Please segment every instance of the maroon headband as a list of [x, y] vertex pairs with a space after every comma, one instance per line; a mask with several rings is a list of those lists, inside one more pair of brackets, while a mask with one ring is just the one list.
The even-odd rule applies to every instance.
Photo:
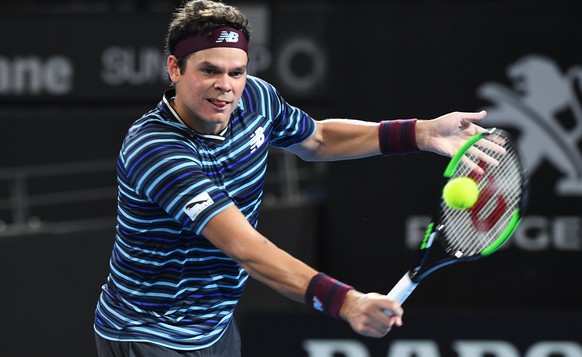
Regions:
[[178, 43], [175, 48], [173, 53], [176, 57], [180, 58], [201, 50], [217, 47], [228, 47], [241, 49], [248, 53], [248, 42], [243, 32], [231, 27], [221, 27], [212, 31], [211, 35], [209, 37], [198, 35], [185, 38]]

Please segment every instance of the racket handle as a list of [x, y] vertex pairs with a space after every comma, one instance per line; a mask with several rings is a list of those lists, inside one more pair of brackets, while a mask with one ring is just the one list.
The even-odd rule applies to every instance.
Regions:
[[390, 299], [401, 304], [403, 303], [416, 287], [418, 283], [413, 282], [410, 278], [408, 271], [392, 289], [387, 295], [389, 299]]

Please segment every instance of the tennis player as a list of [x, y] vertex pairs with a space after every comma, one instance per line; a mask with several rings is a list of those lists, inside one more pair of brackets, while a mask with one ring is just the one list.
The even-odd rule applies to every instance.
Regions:
[[291, 105], [269, 83], [247, 74], [250, 29], [247, 18], [238, 9], [218, 2], [202, 0], [187, 2], [175, 13], [167, 34], [167, 69], [172, 85], [155, 108], [136, 121], [130, 128], [122, 144], [117, 163], [118, 193], [118, 216], [109, 274], [97, 304], [94, 326], [99, 356], [240, 356], [240, 341], [233, 314], [249, 275], [291, 299], [309, 304], [317, 310], [347, 322], [359, 334], [375, 337], [385, 336], [392, 327], [401, 325], [403, 309], [380, 293], [363, 293], [312, 268], [277, 247], [257, 231], [258, 213], [262, 197], [269, 146], [285, 149], [307, 161], [352, 159], [380, 155], [400, 154], [424, 150], [450, 156], [471, 136], [482, 129], [472, 122], [483, 118], [485, 113], [451, 113], [433, 120], [395, 120], [378, 123], [344, 119], [315, 120], [302, 110]]

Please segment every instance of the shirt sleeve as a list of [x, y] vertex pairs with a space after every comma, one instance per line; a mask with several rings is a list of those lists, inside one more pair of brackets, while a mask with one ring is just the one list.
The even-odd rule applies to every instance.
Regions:
[[178, 132], [157, 128], [146, 129], [134, 139], [127, 142], [122, 151], [124, 162], [125, 176], [137, 195], [145, 198], [162, 209], [172, 218], [193, 229], [196, 234], [200, 234], [204, 227], [211, 218], [234, 203], [224, 192], [212, 182], [202, 168], [199, 156], [195, 147], [186, 140]]
[[253, 77], [249, 77], [247, 87], [247, 89], [250, 94], [250, 98], [254, 98], [254, 102], [248, 106], [270, 119], [273, 125], [273, 130], [271, 134], [269, 143], [275, 147], [284, 148], [303, 142], [315, 132], [316, 126], [315, 121], [312, 117], [302, 110], [288, 103], [276, 89], [275, 87], [263, 80]]

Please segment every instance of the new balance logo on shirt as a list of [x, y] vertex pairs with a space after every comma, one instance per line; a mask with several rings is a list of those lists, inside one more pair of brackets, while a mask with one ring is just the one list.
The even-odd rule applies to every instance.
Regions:
[[255, 130], [255, 131], [251, 136], [250, 144], [251, 150], [251, 152], [253, 152], [263, 144], [265, 140], [264, 130], [261, 126]]
[[227, 42], [233, 43], [237, 43], [239, 39], [239, 34], [235, 32], [229, 31], [222, 31], [220, 35], [216, 41], [216, 43]]

